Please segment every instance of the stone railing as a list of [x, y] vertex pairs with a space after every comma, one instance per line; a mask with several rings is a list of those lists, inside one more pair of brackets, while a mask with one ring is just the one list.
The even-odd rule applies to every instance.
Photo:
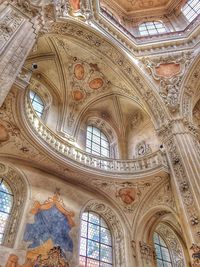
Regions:
[[125, 160], [106, 158], [100, 157], [86, 152], [78, 148], [71, 142], [66, 141], [51, 130], [45, 125], [37, 115], [33, 109], [30, 101], [26, 100], [25, 103], [25, 109], [27, 120], [29, 125], [37, 135], [41, 139], [52, 149], [64, 157], [64, 158], [72, 160], [79, 164], [95, 169], [115, 173], [127, 173], [131, 174], [154, 170], [156, 168], [162, 167], [166, 167], [166, 171], [168, 168], [166, 155], [159, 151], [150, 154], [144, 157], [136, 158], [138, 159]]

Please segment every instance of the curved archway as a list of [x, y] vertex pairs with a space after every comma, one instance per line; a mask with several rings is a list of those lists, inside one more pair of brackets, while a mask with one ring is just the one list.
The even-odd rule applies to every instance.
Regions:
[[27, 187], [27, 183], [25, 179], [21, 173], [15, 168], [12, 165], [4, 163], [0, 163], [0, 175], [8, 185], [11, 188], [13, 196], [13, 203], [11, 211], [6, 224], [4, 235], [2, 240], [2, 244], [5, 246], [9, 247], [13, 247], [15, 243], [15, 241], [19, 227], [21, 218], [24, 210], [24, 206], [27, 198], [28, 192]]
[[126, 266], [125, 250], [125, 246], [124, 231], [120, 221], [116, 213], [106, 204], [100, 201], [95, 200], [91, 200], [84, 206], [81, 213], [81, 218], [84, 211], [89, 211], [94, 212], [100, 215], [104, 219], [108, 226], [111, 232], [111, 234], [113, 238], [113, 244], [115, 255], [113, 255], [114, 265], [114, 266], [119, 267]]

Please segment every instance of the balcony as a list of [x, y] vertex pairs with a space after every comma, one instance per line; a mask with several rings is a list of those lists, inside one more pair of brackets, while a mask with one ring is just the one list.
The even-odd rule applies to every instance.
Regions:
[[140, 174], [146, 172], [150, 172], [156, 170], [164, 169], [164, 171], [168, 172], [168, 165], [166, 155], [160, 151], [155, 152], [147, 155], [147, 156], [129, 160], [122, 160], [118, 159], [104, 158], [88, 153], [76, 147], [71, 140], [67, 141], [62, 138], [46, 126], [42, 121], [37, 115], [33, 109], [31, 104], [27, 98], [25, 101], [25, 117], [28, 124], [31, 129], [37, 137], [40, 144], [48, 147], [51, 151], [56, 153], [60, 156], [66, 161], [69, 160], [74, 162], [74, 164], [80, 166], [92, 169], [97, 171], [101, 171], [112, 174]]

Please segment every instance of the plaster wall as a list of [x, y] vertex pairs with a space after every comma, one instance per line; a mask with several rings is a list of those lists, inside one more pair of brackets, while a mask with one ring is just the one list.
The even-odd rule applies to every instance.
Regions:
[[142, 127], [137, 128], [139, 129], [133, 129], [129, 134], [127, 144], [128, 142], [128, 147], [127, 145], [128, 151], [128, 158], [131, 159], [132, 159], [137, 156], [136, 149], [136, 147], [139, 143], [144, 141], [146, 144], [150, 146], [151, 152], [154, 152], [158, 150], [160, 145], [159, 141], [156, 135], [155, 131], [151, 122], [146, 122], [145, 125], [143, 123]]
[[[27, 180], [28, 188], [28, 195], [22, 218], [18, 227], [18, 231], [14, 246], [13, 248], [9, 248], [4, 246], [0, 246], [0, 267], [4, 267], [10, 254], [14, 254], [18, 256], [19, 260], [18, 262], [20, 265], [25, 263], [27, 249], [29, 242], [23, 241], [24, 234], [27, 223], [34, 223], [34, 216], [30, 212], [31, 209], [36, 201], [43, 203], [49, 198], [53, 196], [56, 190], [59, 190], [61, 198], [67, 210], [74, 212], [75, 216], [73, 217], [75, 224], [70, 231], [70, 236], [73, 241], [73, 254], [66, 255], [69, 257], [69, 266], [72, 267], [78, 266], [79, 245], [80, 231], [80, 222], [81, 214], [84, 210], [84, 207], [89, 200], [99, 200], [105, 203], [105, 197], [104, 199], [97, 193], [91, 193], [81, 188], [77, 185], [75, 186], [63, 181], [59, 178], [46, 172], [41, 171], [35, 168], [24, 166], [26, 165], [18, 165], [17, 168], [23, 173]], [[127, 250], [127, 254], [131, 255], [131, 251]], [[126, 233], [127, 239], [130, 234]], [[130, 263], [132, 260], [130, 258]]]

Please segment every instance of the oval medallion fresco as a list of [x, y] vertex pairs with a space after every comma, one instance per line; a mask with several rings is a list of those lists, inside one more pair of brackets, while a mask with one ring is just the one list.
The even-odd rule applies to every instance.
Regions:
[[4, 142], [8, 140], [9, 140], [9, 135], [7, 129], [5, 127], [5, 125], [4, 127], [1, 123], [0, 126], [0, 143]]
[[75, 65], [74, 69], [74, 73], [75, 77], [79, 80], [83, 80], [84, 79], [85, 69], [84, 71], [84, 66], [82, 64], [79, 64]]
[[75, 101], [79, 101], [83, 99], [84, 98], [84, 94], [81, 90], [77, 89], [78, 90], [74, 90], [73, 93], [73, 97]]
[[95, 90], [98, 89], [103, 86], [103, 82], [102, 78], [97, 78], [93, 79], [93, 80], [89, 82], [89, 86], [90, 88]]

